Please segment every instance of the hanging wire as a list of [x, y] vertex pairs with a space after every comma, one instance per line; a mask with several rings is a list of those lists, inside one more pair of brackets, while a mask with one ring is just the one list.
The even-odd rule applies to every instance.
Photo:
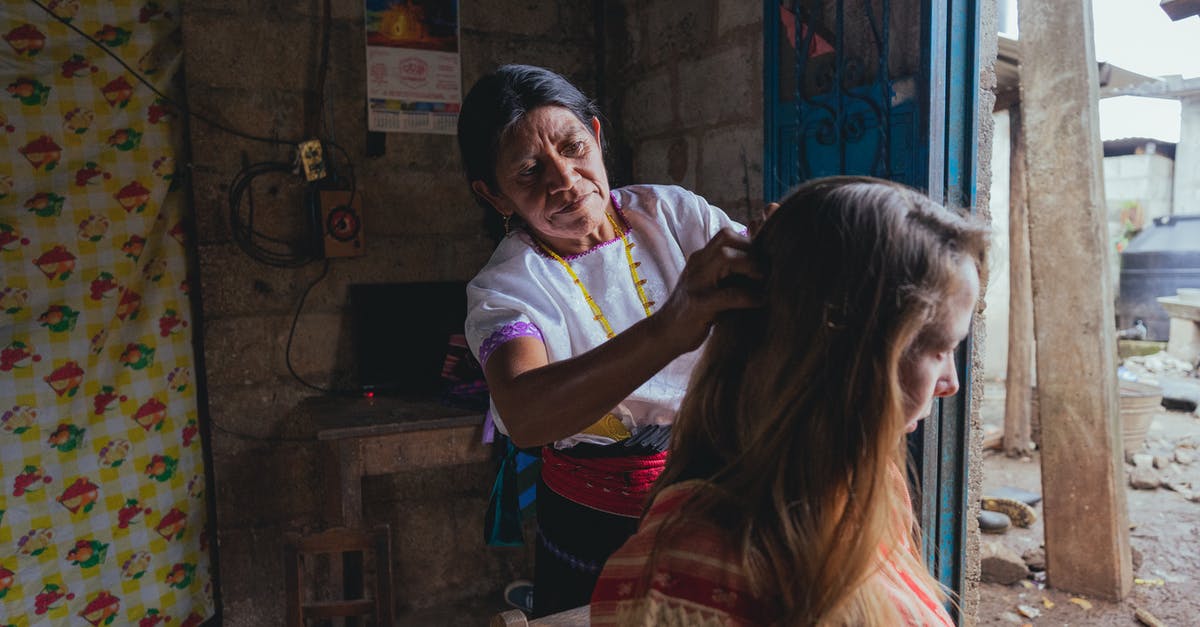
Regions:
[[[298, 175], [297, 162], [266, 161], [244, 165], [231, 181], [228, 198], [231, 235], [238, 247], [255, 261], [274, 267], [297, 268], [320, 258], [313, 244], [316, 238], [311, 236], [298, 243], [268, 235], [257, 230], [254, 225], [255, 212], [252, 185], [256, 177], [272, 174]], [[27, 0], [113, 59], [131, 75], [163, 101], [187, 117], [199, 120], [223, 132], [245, 139], [278, 146], [289, 146], [295, 151], [301, 140], [259, 136], [236, 129], [190, 109], [187, 105], [165, 94], [118, 55], [66, 19], [59, 16], [39, 0]], [[321, 39], [321, 51], [316, 90], [317, 99], [315, 109], [320, 119], [318, 128], [334, 125], [325, 115], [326, 98], [325, 93], [328, 70], [331, 33], [331, 0], [324, 0]], [[293, 368], [290, 357], [292, 342], [300, 313], [310, 291], [327, 275], [330, 263], [326, 258], [321, 274], [307, 286], [299, 302], [290, 327], [285, 358], [289, 373], [302, 385], [326, 394], [337, 392], [306, 382]], [[336, 160], [327, 155], [327, 171], [337, 182], [348, 187], [350, 195], [346, 204], [352, 205], [357, 191], [352, 160], [345, 149], [330, 139], [323, 142], [338, 151], [344, 159], [344, 173], [340, 172]], [[241, 438], [268, 441], [293, 441], [289, 438], [261, 437], [237, 432], [212, 423], [218, 430]], [[312, 211], [316, 206], [317, 186], [308, 184], [305, 191], [306, 203]], [[247, 210], [243, 215], [242, 206], [243, 195], [247, 200]]]
[[324, 388], [311, 383], [301, 377], [294, 369], [291, 359], [291, 349], [299, 317], [308, 296], [312, 289], [326, 277], [330, 266], [330, 260], [325, 258], [320, 275], [308, 284], [299, 301], [289, 332], [285, 350], [285, 361], [287, 369], [293, 378], [304, 386], [324, 394], [332, 394], [338, 392], [332, 389]]
[[57, 15], [49, 8], [38, 0], [28, 0], [53, 18], [78, 34], [116, 61], [136, 79], [151, 90], [160, 98], [184, 114], [201, 121], [227, 133], [250, 140], [279, 145], [296, 146], [300, 140], [287, 140], [258, 136], [232, 128], [214, 120], [205, 115], [190, 110], [186, 105], [166, 95], [127, 63], [122, 58], [76, 26], [72, 22]]

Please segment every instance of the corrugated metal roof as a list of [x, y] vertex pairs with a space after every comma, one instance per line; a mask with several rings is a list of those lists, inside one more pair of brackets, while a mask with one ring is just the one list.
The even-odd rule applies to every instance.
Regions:
[[1104, 157], [1140, 154], [1147, 152], [1147, 146], [1152, 144], [1151, 150], [1156, 154], [1161, 154], [1173, 160], [1175, 156], [1176, 143], [1145, 137], [1125, 137], [1116, 139], [1104, 140], [1103, 145]]
[[[995, 66], [996, 80], [996, 110], [1006, 109], [1019, 101], [1020, 97], [1019, 85], [1020, 47], [1017, 40], [1001, 35], [998, 39], [998, 51]], [[1148, 89], [1162, 81], [1157, 78], [1136, 73], [1106, 62], [1098, 62], [1098, 79], [1101, 98], [1124, 94], [1143, 89]]]

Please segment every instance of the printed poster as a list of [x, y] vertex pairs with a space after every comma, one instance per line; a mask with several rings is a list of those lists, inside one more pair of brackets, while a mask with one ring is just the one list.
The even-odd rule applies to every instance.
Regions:
[[367, 58], [368, 131], [455, 134], [462, 97], [459, 43], [458, 0], [364, 0]]

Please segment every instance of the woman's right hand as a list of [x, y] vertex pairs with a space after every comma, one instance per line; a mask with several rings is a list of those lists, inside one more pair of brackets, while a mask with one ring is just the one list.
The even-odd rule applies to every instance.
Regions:
[[757, 308], [763, 304], [759, 286], [763, 275], [749, 254], [750, 238], [739, 234], [727, 227], [716, 234], [705, 247], [691, 254], [675, 287], [665, 304], [650, 318], [657, 323], [662, 338], [679, 354], [696, 349], [704, 342], [717, 315], [725, 310]]

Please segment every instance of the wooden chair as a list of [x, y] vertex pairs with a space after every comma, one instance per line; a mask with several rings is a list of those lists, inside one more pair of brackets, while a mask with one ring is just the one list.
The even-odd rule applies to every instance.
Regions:
[[[287, 626], [302, 627], [311, 619], [341, 617], [370, 617], [376, 626], [391, 627], [393, 622], [390, 532], [386, 524], [370, 530], [336, 528], [306, 536], [293, 533], [285, 536], [285, 565], [287, 609]], [[374, 593], [372, 597], [321, 601], [303, 601], [305, 576], [304, 564], [307, 556], [319, 554], [337, 554], [339, 558], [358, 555], [363, 556], [368, 552], [374, 553]], [[363, 563], [365, 559], [346, 559], [343, 563], [349, 568]], [[357, 579], [361, 581], [361, 573], [355, 573]]]
[[587, 627], [590, 623], [589, 606], [585, 605], [537, 619], [528, 619], [524, 613], [516, 609], [504, 611], [493, 616], [490, 621], [490, 627]]

